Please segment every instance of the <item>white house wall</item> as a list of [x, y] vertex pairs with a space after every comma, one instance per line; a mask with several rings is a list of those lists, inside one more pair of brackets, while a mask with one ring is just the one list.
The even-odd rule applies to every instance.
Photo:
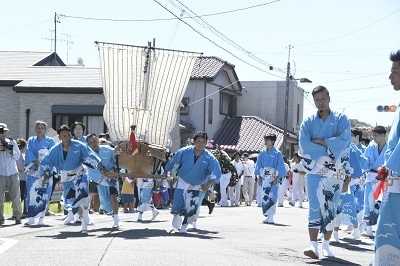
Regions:
[[244, 88], [242, 92], [242, 96], [239, 96], [237, 100], [237, 114], [240, 116], [257, 116], [273, 124], [278, 125], [277, 114], [277, 81], [242, 81], [241, 83]]
[[20, 121], [20, 117], [25, 114], [25, 109], [22, 110], [20, 107], [20, 95], [18, 95], [13, 91], [11, 86], [0, 86], [2, 100], [1, 107], [0, 123], [6, 123], [9, 129], [7, 136], [16, 140], [17, 138], [21, 137], [25, 137], [25, 131], [21, 131]]
[[[52, 118], [51, 107], [54, 105], [104, 105], [105, 102], [104, 95], [100, 94], [56, 94], [34, 93], [20, 93], [21, 97], [20, 98], [21, 107], [19, 121], [19, 135], [25, 137], [26, 123], [26, 117], [25, 110], [30, 108], [29, 136], [34, 135], [34, 125], [37, 120], [44, 120], [50, 128], [52, 124]], [[16, 95], [18, 93], [12, 92]]]
[[[279, 127], [284, 128], [285, 108], [286, 81], [242, 81], [241, 83], [244, 88], [241, 97], [238, 97], [238, 115], [244, 116], [245, 115], [252, 115], [257, 116]], [[296, 133], [296, 128], [298, 128], [297, 117], [297, 104], [300, 104], [300, 125], [303, 118], [304, 99], [300, 88], [296, 88], [291, 82], [289, 87], [288, 110], [288, 130]]]
[[[204, 130], [204, 102], [202, 99], [204, 96], [204, 90], [205, 82], [202, 78], [197, 80], [190, 80], [184, 96], [189, 98], [189, 114], [180, 114], [180, 119], [184, 121], [192, 124], [196, 131], [200, 131]], [[176, 122], [179, 123], [179, 121]]]

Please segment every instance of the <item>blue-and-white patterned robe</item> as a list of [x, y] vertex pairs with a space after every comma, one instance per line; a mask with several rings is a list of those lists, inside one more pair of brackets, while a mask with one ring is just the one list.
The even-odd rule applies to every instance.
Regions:
[[[112, 205], [110, 197], [110, 187], [114, 187], [119, 193], [119, 184], [117, 178], [109, 178], [105, 176], [97, 169], [91, 168], [87, 168], [89, 179], [98, 184], [97, 187], [101, 205], [103, 210], [107, 212], [112, 212]], [[104, 167], [110, 172], [115, 171], [116, 167], [116, 162], [114, 154], [114, 150], [112, 147], [105, 145], [99, 145], [99, 149], [98, 153], [94, 152], [99, 156]]]
[[211, 180], [215, 180], [217, 184], [221, 176], [221, 169], [218, 161], [209, 150], [204, 150], [195, 163], [194, 146], [188, 146], [178, 150], [171, 160], [165, 165], [165, 170], [171, 172], [174, 177], [175, 175], [178, 179], [173, 199], [173, 206], [171, 210], [171, 214], [178, 214], [184, 217], [182, 224], [191, 224], [195, 219], [197, 210], [201, 203], [199, 200], [204, 193], [201, 189], [201, 185]]
[[400, 172], [400, 109], [398, 106], [396, 113], [388, 138], [387, 146], [387, 150], [385, 154], [385, 165], [392, 171], [390, 175], [394, 178], [387, 181], [385, 191], [382, 197], [382, 201], [375, 236], [375, 254], [374, 265], [400, 265], [400, 217], [399, 213], [400, 207], [400, 180], [399, 178]]
[[45, 155], [55, 144], [55, 142], [51, 137], [44, 136], [39, 142], [37, 136], [29, 138], [27, 142], [27, 148], [25, 158], [25, 168], [27, 173], [26, 188], [26, 199], [25, 206], [27, 213], [29, 217], [35, 217], [39, 215], [43, 217], [46, 207], [49, 203], [53, 184], [53, 179], [51, 175], [51, 177], [44, 187], [42, 187], [42, 179], [39, 172], [39, 166], [34, 163], [36, 160], [40, 162]]
[[274, 215], [276, 212], [276, 208], [278, 193], [279, 183], [273, 185], [274, 178], [277, 176], [281, 178], [281, 179], [287, 175], [286, 170], [283, 159], [282, 153], [273, 146], [269, 152], [266, 147], [261, 150], [259, 155], [258, 155], [254, 173], [262, 178], [262, 194], [261, 192], [262, 200], [262, 211], [264, 216]]
[[[307, 173], [307, 179], [308, 195], [310, 207], [309, 212], [309, 228], [320, 229], [323, 233], [333, 230], [333, 224], [331, 223], [336, 216], [337, 212], [337, 208], [340, 201], [340, 196], [345, 175], [350, 175], [349, 164], [349, 149], [351, 137], [350, 122], [346, 116], [332, 110], [324, 122], [317, 113], [305, 119], [301, 125], [299, 139], [300, 142], [299, 153], [302, 159], [302, 163]], [[311, 138], [321, 138], [325, 140], [327, 146], [320, 145], [312, 142]]]
[[377, 174], [376, 171], [384, 164], [385, 154], [388, 146], [387, 143], [379, 154], [378, 150], [378, 146], [375, 142], [371, 142], [364, 152], [365, 157], [368, 159], [368, 165], [366, 173], [366, 178], [365, 182], [364, 195], [363, 221], [368, 222], [372, 225], [375, 225], [377, 222], [379, 214], [379, 207], [380, 205], [378, 201], [374, 199], [374, 194], [379, 182], [376, 178]]
[[64, 188], [64, 200], [70, 189], [75, 189], [75, 201], [73, 202], [71, 207], [74, 214], [77, 212], [80, 207], [85, 208], [89, 207], [88, 188], [88, 180], [86, 167], [82, 166], [84, 165], [91, 168], [98, 169], [98, 165], [102, 160], [86, 145], [79, 141], [72, 140], [65, 160], [64, 158], [62, 142], [57, 144], [51, 148], [41, 161], [40, 166], [40, 173], [41, 177], [46, 171], [47, 176], [51, 176], [51, 172], [54, 168], [59, 172]]
[[347, 225], [358, 226], [357, 211], [357, 207], [358, 201], [355, 197], [354, 194], [356, 190], [356, 182], [359, 182], [360, 178], [363, 173], [363, 168], [365, 168], [366, 163], [366, 159], [358, 148], [353, 142], [350, 145], [350, 160], [349, 158], [350, 166], [351, 180], [349, 183], [348, 191], [344, 194], [342, 192], [341, 199], [341, 203], [338, 212], [342, 212], [342, 217], [341, 221], [337, 221], [337, 225], [341, 223]]

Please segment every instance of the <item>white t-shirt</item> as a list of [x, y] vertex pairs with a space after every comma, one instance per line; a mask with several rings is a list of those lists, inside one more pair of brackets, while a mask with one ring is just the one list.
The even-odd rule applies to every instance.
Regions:
[[242, 172], [244, 169], [243, 163], [240, 159], [237, 163], [236, 160], [233, 160], [232, 163], [236, 168], [237, 172], [239, 176], [240, 177], [242, 173]]
[[303, 179], [304, 177], [304, 175], [299, 173], [294, 172], [295, 168], [296, 169], [300, 172], [305, 172], [304, 166], [300, 163], [302, 162], [296, 163], [295, 162], [291, 164], [291, 168], [293, 176], [292, 180], [294, 181], [298, 181], [299, 179]]
[[244, 171], [244, 176], [250, 176], [254, 177], [255, 164], [254, 163], [252, 160], [248, 159], [245, 163], [245, 161], [243, 161]]

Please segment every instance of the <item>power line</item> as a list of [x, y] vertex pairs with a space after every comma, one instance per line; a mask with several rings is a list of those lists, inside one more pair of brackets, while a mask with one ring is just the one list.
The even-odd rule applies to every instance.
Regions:
[[373, 73], [356, 72], [348, 72], [350, 71], [342, 72], [337, 72], [331, 71], [333, 72], [327, 71], [322, 71], [308, 70], [304, 70], [302, 69], [298, 71], [305, 72], [317, 73], [326, 74], [333, 74], [350, 75], [366, 75], [375, 74]]
[[[88, 20], [101, 21], [122, 22], [145, 22], [162, 21], [179, 20], [180, 18], [175, 17], [173, 18], [167, 18], [145, 19], [120, 19], [104, 18], [86, 17], [76, 16], [66, 15], [60, 14], [60, 16], [68, 18], [79, 19]], [[191, 19], [194, 18], [207, 17], [219, 15], [232, 13], [241, 11], [255, 8], [271, 4], [281, 1], [283, 0], [275, 0], [273, 1], [272, 1], [260, 4], [242, 8], [225, 11], [208, 14], [192, 16], [189, 16], [181, 19]]]
[[297, 46], [303, 46], [317, 44], [331, 41], [348, 36], [355, 33], [367, 28], [383, 20], [392, 15], [400, 10], [400, 8], [380, 19], [361, 28], [346, 34], [340, 36], [325, 40], [316, 42], [302, 44], [294, 45]]
[[351, 80], [363, 78], [373, 76], [385, 74], [387, 74], [387, 72], [382, 72], [380, 73], [372, 74], [358, 77], [345, 79], [339, 80], [328, 81], [316, 82], [317, 83], [321, 83], [319, 84], [324, 83], [322, 84], [330, 83], [339, 82]]
[[349, 89], [335, 90], [331, 90], [331, 92], [347, 92], [351, 91], [366, 90], [378, 88], [384, 87], [388, 87], [391, 85], [386, 84], [384, 85], [375, 86], [369, 87], [357, 88], [353, 89]]
[[163, 5], [156, 0], [153, 0], [156, 2], [162, 7], [170, 13], [175, 16], [179, 19], [194, 31], [204, 38], [205, 39], [212, 43], [221, 49], [232, 55], [232, 56], [246, 64], [270, 75], [278, 77], [283, 79], [285, 78], [271, 73], [252, 64], [239, 57], [225, 48], [218, 44], [214, 41], [209, 38], [197, 30], [192, 26], [185, 21], [181, 19], [171, 11]]
[[15, 31], [16, 31], [30, 27], [34, 26], [50, 21], [54, 20], [53, 19], [50, 19], [36, 23], [26, 26], [25, 26], [18, 28], [10, 30], [5, 32], [1, 32], [0, 35], [8, 33]]

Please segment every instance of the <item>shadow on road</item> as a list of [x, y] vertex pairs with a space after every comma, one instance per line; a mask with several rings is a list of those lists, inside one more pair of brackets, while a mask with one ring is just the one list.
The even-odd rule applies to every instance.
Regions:
[[[121, 231], [119, 229], [101, 228], [95, 228], [97, 229], [90, 230], [86, 233], [65, 231], [62, 231], [55, 235], [37, 236], [41, 238], [64, 239], [80, 237], [95, 237], [99, 238], [114, 237], [128, 239], [143, 239], [155, 237], [186, 237], [202, 239], [220, 239], [220, 237], [216, 236], [219, 232], [203, 230], [195, 229], [189, 230], [187, 234], [181, 234], [173, 230], [169, 232], [165, 230], [161, 229], [151, 229], [147, 228], [141, 229], [133, 229]], [[104, 234], [95, 234], [100, 232], [104, 232]]]
[[329, 258], [324, 258], [320, 260], [306, 261], [307, 264], [322, 265], [348, 265], [361, 266], [361, 264], [354, 263], [349, 261], [338, 258], [331, 257]]
[[[366, 251], [371, 252], [371, 245], [367, 243], [363, 242], [359, 240], [356, 240], [342, 239], [342, 241], [347, 241], [345, 242], [331, 242], [330, 245], [332, 246], [339, 247], [344, 249], [356, 251], [360, 251], [364, 252]], [[370, 248], [365, 248], [361, 246], [366, 246]]]

